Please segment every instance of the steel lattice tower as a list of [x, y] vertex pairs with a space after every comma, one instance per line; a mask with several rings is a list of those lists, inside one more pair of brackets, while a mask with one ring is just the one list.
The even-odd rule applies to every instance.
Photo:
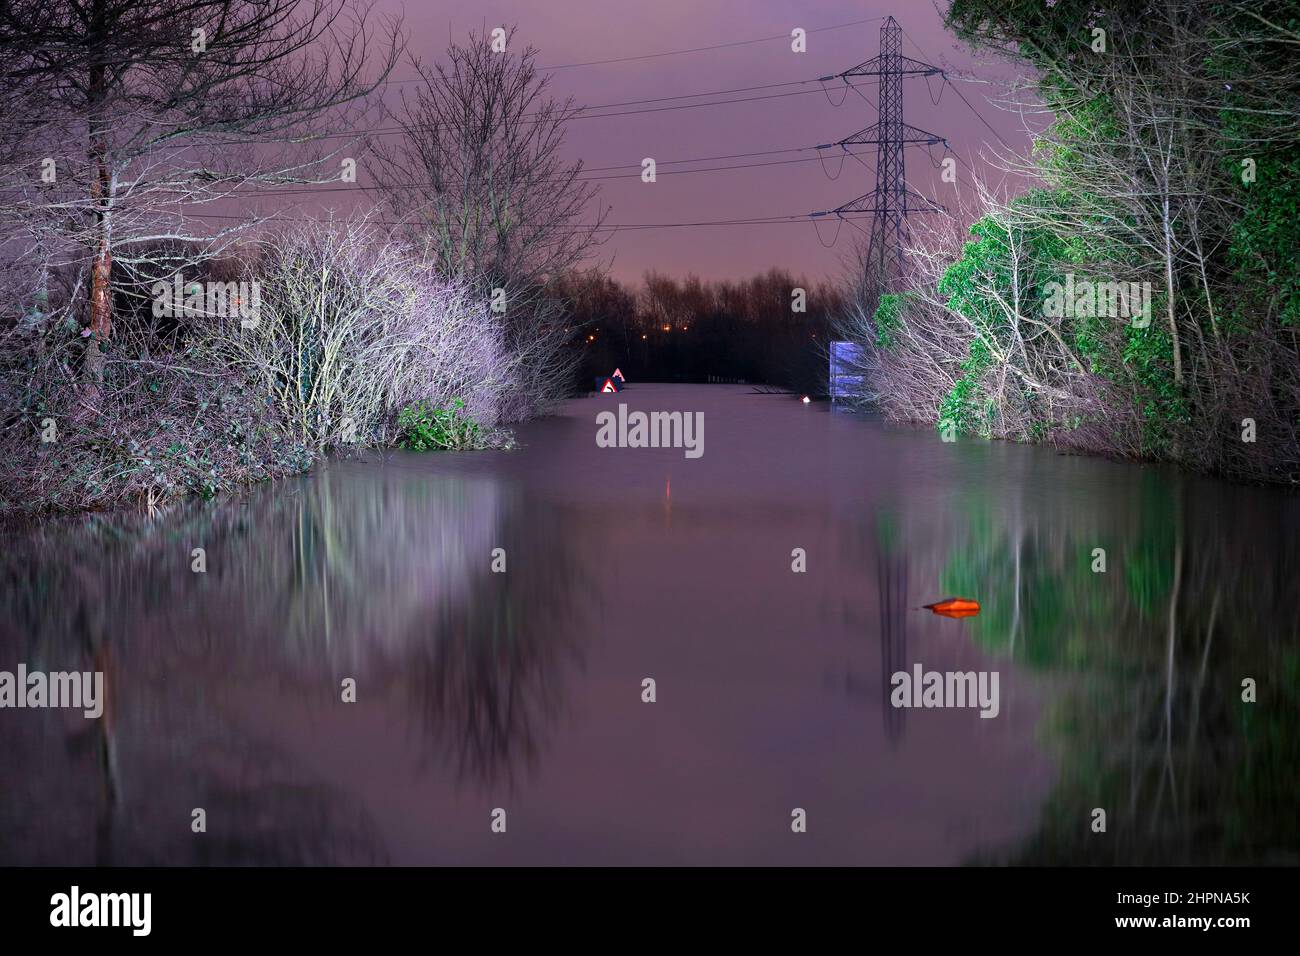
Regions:
[[839, 147], [847, 152], [852, 145], [877, 145], [876, 184], [873, 190], [835, 209], [813, 215], [835, 215], [843, 218], [846, 213], [873, 213], [873, 220], [868, 242], [864, 278], [867, 288], [877, 294], [895, 286], [903, 274], [903, 251], [906, 234], [905, 218], [910, 214], [934, 212], [943, 208], [909, 188], [906, 183], [904, 149], [910, 143], [934, 145], [946, 142], [943, 138], [910, 125], [903, 120], [903, 78], [910, 75], [928, 76], [942, 73], [941, 68], [904, 56], [901, 51], [902, 31], [896, 20], [890, 15], [880, 29], [880, 51], [878, 55], [850, 69], [821, 80], [842, 79], [847, 84], [856, 76], [879, 76], [878, 119], [875, 124], [835, 143], [820, 145], [819, 149]]

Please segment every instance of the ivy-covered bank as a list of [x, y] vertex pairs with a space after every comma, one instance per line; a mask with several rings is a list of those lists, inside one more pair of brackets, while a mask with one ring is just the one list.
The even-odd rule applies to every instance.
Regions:
[[1289, 3], [1263, 3], [1250, 15], [1237, 7], [1201, 0], [1157, 4], [1060, 2], [1051, 6], [998, 0], [956, 0], [948, 12], [948, 26], [969, 43], [1010, 56], [1039, 76], [1036, 92], [1054, 120], [1036, 139], [1027, 162], [1041, 184], [1005, 202], [990, 201], [967, 233], [953, 226], [917, 238], [907, 289], [864, 300], [846, 322], [848, 334], [866, 346], [873, 397], [893, 419], [930, 423], [945, 433], [1041, 442], [1117, 456], [1167, 461], [1248, 480], [1300, 484], [1300, 113], [1300, 17]]

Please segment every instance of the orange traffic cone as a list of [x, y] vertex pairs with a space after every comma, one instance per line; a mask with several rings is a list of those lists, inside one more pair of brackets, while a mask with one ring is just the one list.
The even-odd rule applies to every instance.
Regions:
[[980, 611], [980, 604], [976, 600], [961, 598], [950, 598], [943, 601], [922, 606], [937, 615], [958, 619], [976, 616]]

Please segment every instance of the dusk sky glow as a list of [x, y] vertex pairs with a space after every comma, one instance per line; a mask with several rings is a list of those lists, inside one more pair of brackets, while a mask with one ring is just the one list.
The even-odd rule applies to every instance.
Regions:
[[[837, 82], [751, 89], [834, 74], [877, 54], [881, 20], [892, 13], [905, 31], [904, 53], [964, 76], [1005, 78], [1006, 67], [977, 60], [944, 29], [939, 9], [928, 3], [783, 2], [779, 0], [644, 3], [577, 0], [541, 3], [499, 0], [471, 8], [447, 2], [420, 3], [379, 0], [374, 13], [402, 16], [410, 53], [431, 64], [440, 57], [449, 40], [493, 25], [518, 26], [514, 44], [536, 46], [539, 65], [552, 67], [553, 93], [586, 105], [636, 103], [600, 111], [625, 115], [581, 118], [569, 124], [566, 156], [584, 161], [584, 176], [597, 177], [610, 225], [676, 223], [787, 216], [834, 208], [871, 189], [874, 183], [874, 156], [845, 157], [833, 151], [778, 152], [834, 142], [875, 122], [877, 89], [872, 80], [853, 93]], [[814, 278], [839, 275], [858, 225], [821, 220], [818, 233], [810, 222], [622, 230], [609, 233], [599, 255], [618, 279], [635, 279], [647, 270], [733, 279], [778, 265]], [[995, 105], [1003, 87], [963, 81], [945, 89], [939, 77], [905, 81], [905, 120], [948, 139], [964, 175], [1001, 176], [985, 159], [1002, 146], [983, 121], [954, 94], [955, 85], [1001, 137], [1020, 150], [1027, 142], [1020, 119]], [[907, 149], [908, 180], [921, 192], [952, 207], [951, 185], [941, 183], [923, 146]], [[405, 61], [397, 69], [385, 100], [395, 108], [413, 70]], [[744, 43], [764, 37], [787, 37], [796, 26], [808, 31], [806, 54], [793, 53], [788, 38]], [[303, 211], [348, 207], [328, 192], [304, 201]], [[720, 49], [588, 65], [596, 61], [722, 45], [738, 44]], [[638, 164], [652, 156], [661, 167], [656, 184], [641, 183]], [[764, 154], [673, 165], [674, 160]], [[731, 90], [739, 92], [672, 100], [662, 98]], [[740, 99], [728, 105], [698, 105]]]

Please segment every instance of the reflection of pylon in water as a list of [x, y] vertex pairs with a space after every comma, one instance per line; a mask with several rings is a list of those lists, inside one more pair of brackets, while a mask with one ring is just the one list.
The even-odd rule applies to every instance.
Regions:
[[877, 555], [880, 622], [882, 692], [885, 734], [891, 745], [896, 746], [904, 730], [904, 711], [891, 705], [892, 686], [892, 674], [907, 670], [906, 653], [908, 567], [906, 555], [882, 552]]

